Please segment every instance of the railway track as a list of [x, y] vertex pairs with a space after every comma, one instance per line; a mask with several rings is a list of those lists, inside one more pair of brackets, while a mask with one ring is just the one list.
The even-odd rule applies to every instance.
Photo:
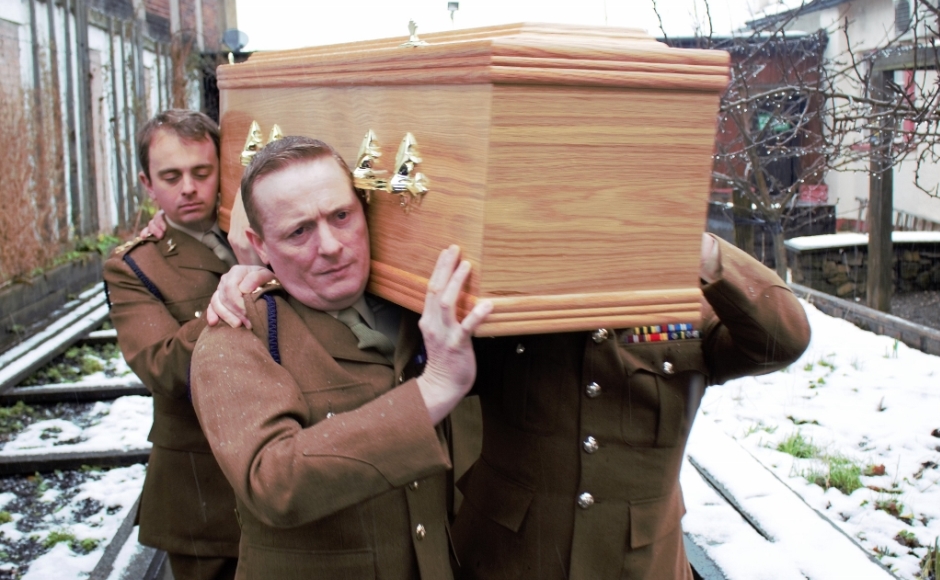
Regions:
[[[58, 356], [74, 346], [116, 344], [116, 333], [112, 330], [99, 330], [109, 315], [102, 285], [98, 284], [52, 316], [43, 328], [35, 329], [32, 335], [0, 354], [0, 407], [9, 407], [21, 402], [26, 405], [65, 405], [112, 400], [129, 395], [150, 395], [142, 384], [134, 375], [88, 382], [47, 384], [39, 386], [18, 386], [25, 380]], [[92, 580], [172, 580], [165, 552], [139, 545], [134, 524], [137, 508], [136, 502], [127, 512], [113, 536], [102, 542], [104, 548], [89, 576]], [[0, 477], [42, 476], [46, 474], [102, 468], [114, 468], [146, 463], [149, 457], [149, 447], [49, 452], [0, 451]]]

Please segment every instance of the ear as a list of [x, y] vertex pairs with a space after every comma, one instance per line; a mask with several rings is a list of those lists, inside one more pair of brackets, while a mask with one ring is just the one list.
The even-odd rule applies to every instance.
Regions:
[[151, 200], [155, 200], [151, 181], [142, 170], [138, 175], [140, 181], [143, 186], [146, 190]]
[[261, 236], [250, 227], [245, 229], [245, 234], [248, 240], [255, 252], [265, 265], [269, 265], [270, 263], [267, 257], [266, 246]]

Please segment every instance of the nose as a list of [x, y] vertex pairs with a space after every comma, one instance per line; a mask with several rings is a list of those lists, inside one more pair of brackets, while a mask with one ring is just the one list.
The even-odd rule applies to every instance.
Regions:
[[320, 229], [319, 250], [319, 254], [326, 256], [333, 256], [339, 253], [343, 246], [342, 242], [338, 239], [333, 230], [333, 228], [327, 226]]
[[181, 187], [181, 191], [183, 195], [191, 195], [196, 193], [196, 181], [193, 177], [189, 172], [184, 172], [180, 181]]

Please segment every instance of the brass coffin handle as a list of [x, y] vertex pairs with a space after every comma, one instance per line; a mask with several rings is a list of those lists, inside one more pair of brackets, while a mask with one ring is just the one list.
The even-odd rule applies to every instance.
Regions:
[[396, 154], [395, 173], [390, 182], [391, 194], [401, 196], [400, 204], [408, 213], [415, 205], [419, 205], [429, 189], [429, 182], [425, 175], [418, 171], [418, 166], [422, 161], [417, 148], [417, 143], [413, 135], [409, 131], [403, 139]]
[[[254, 119], [251, 124], [244, 148], [240, 155], [240, 161], [243, 166], [248, 166], [254, 156], [265, 144], [262, 138], [262, 134], [260, 126]], [[284, 136], [282, 131], [278, 124], [274, 124], [269, 135], [267, 144], [280, 139]]]
[[382, 154], [373, 129], [369, 129], [362, 141], [357, 158], [356, 164], [353, 170], [353, 177], [354, 187], [363, 191], [368, 204], [371, 200], [371, 192], [376, 191], [389, 191], [387, 176], [388, 172], [376, 169], [376, 162]]

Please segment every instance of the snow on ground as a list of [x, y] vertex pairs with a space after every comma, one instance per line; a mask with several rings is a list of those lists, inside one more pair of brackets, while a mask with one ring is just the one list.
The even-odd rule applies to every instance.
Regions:
[[28, 426], [2, 448], [3, 455], [26, 455], [86, 451], [123, 450], [148, 448], [152, 445], [147, 440], [152, 418], [152, 398], [144, 396], [125, 396], [110, 402], [97, 402], [90, 412], [92, 425], [84, 429], [72, 422], [60, 419], [39, 421]]
[[[65, 579], [86, 577], [96, 565], [108, 543], [128, 516], [139, 495], [146, 467], [139, 465], [89, 473], [74, 494], [65, 505], [46, 516], [43, 521], [24, 532], [18, 529], [19, 515], [14, 515], [12, 521], [0, 525], [0, 533], [6, 542], [13, 544], [32, 538], [40, 545], [50, 542], [53, 536], [64, 537], [42, 555], [31, 562], [26, 573], [22, 576], [22, 580], [47, 580], [53, 578]], [[11, 562], [0, 561], [0, 574], [5, 573], [11, 577], [18, 577], [23, 569]], [[63, 491], [50, 487], [38, 498], [39, 502], [53, 502]], [[97, 512], [86, 517], [78, 517], [90, 504], [102, 506]], [[5, 509], [8, 503], [14, 499], [13, 494], [4, 494], [0, 499], [0, 510]], [[89, 551], [75, 548], [84, 541], [96, 547]]]
[[[863, 331], [847, 322], [827, 316], [805, 303], [813, 332], [813, 340], [803, 357], [784, 371], [760, 377], [741, 379], [707, 389], [698, 421], [712, 421], [804, 499], [903, 578], [915, 579], [919, 561], [940, 534], [940, 439], [930, 433], [940, 427], [940, 357], [926, 355], [892, 339]], [[125, 397], [95, 406], [96, 424], [81, 431], [57, 421], [36, 422], [4, 447], [3, 454], [80, 449], [123, 449], [147, 446], [146, 438], [151, 422], [151, 398]], [[107, 471], [100, 480], [86, 482], [73, 503], [87, 497], [129, 510], [141, 488], [144, 469], [141, 465]], [[26, 578], [75, 578], [92, 569], [103, 551], [104, 543], [86, 556], [77, 555], [63, 543], [34, 561]], [[809, 483], [804, 476], [816, 471], [823, 481], [833, 457], [846, 458], [870, 475], [861, 475], [862, 487], [848, 494]], [[87, 521], [70, 527], [77, 538], [110, 538], [126, 514], [122, 512], [109, 516], [102, 511], [97, 527]], [[814, 458], [800, 459], [776, 450], [777, 445], [797, 433], [818, 449]], [[786, 578], [792, 567], [756, 566], [754, 578]], [[68, 521], [68, 509], [51, 516], [50, 529], [57, 525], [56, 518]], [[731, 544], [728, 548], [740, 554], [762, 549]], [[0, 526], [3, 533], [15, 533], [15, 522]], [[712, 493], [706, 488], [686, 489], [691, 495]], [[10, 499], [0, 495], [0, 509]], [[53, 445], [77, 438], [81, 442]], [[779, 513], [779, 518], [786, 520], [791, 514]], [[906, 547], [899, 540], [921, 547]]]
[[[827, 316], [804, 302], [813, 332], [812, 341], [801, 359], [780, 373], [736, 380], [707, 390], [699, 420], [712, 420], [797, 493], [903, 578], [916, 578], [919, 561], [940, 534], [940, 439], [930, 433], [940, 428], [940, 357], [924, 354], [890, 338], [866, 332], [845, 321]], [[847, 495], [834, 488], [826, 490], [807, 481], [806, 476], [824, 481], [834, 457], [836, 465], [851, 462], [864, 473], [859, 477], [863, 486]], [[817, 449], [812, 458], [800, 459], [776, 449], [779, 444], [797, 434]], [[921, 547], [903, 546], [901, 541]]]

